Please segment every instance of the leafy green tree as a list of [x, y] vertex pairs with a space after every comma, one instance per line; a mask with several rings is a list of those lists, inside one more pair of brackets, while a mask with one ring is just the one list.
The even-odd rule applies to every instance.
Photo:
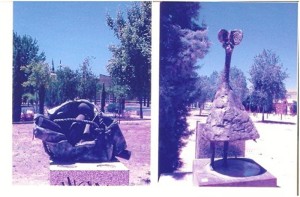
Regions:
[[129, 95], [130, 89], [128, 86], [124, 85], [118, 85], [114, 84], [110, 89], [110, 91], [114, 96], [115, 98], [115, 102], [119, 103], [115, 106], [118, 106], [118, 113], [121, 114], [122, 114], [125, 108], [125, 97], [126, 99]]
[[46, 92], [45, 99], [45, 104], [49, 107], [53, 107], [59, 104], [60, 104], [59, 95], [59, 83], [57, 79], [57, 74], [55, 73], [51, 73], [51, 75], [48, 88]]
[[32, 63], [33, 62], [37, 62], [44, 61], [46, 58], [44, 53], [39, 53], [39, 47], [37, 41], [31, 37], [27, 35], [21, 36], [14, 32], [13, 35], [13, 104], [13, 115], [12, 113], [13, 117], [12, 117], [14, 122], [20, 121], [21, 108], [22, 100], [22, 96], [25, 92], [24, 93], [24, 88], [22, 84], [26, 81], [27, 81], [28, 75], [22, 70], [21, 69], [22, 66], [26, 66]]
[[68, 67], [66, 66], [56, 71], [55, 88], [57, 88], [57, 104], [59, 104], [68, 100], [72, 100], [78, 97], [79, 76], [78, 72], [74, 71]]
[[221, 78], [220, 74], [216, 71], [214, 71], [209, 77], [209, 82], [208, 95], [208, 99], [211, 103], [214, 99], [214, 97], [217, 90], [221, 82]]
[[92, 57], [89, 57], [85, 58], [78, 72], [79, 76], [79, 84], [78, 89], [79, 97], [84, 99], [95, 100], [96, 100], [96, 96], [98, 85], [97, 87], [98, 80], [91, 70]]
[[189, 135], [186, 117], [188, 114], [188, 106], [196, 100], [196, 84], [198, 77], [196, 70], [199, 66], [196, 66], [197, 61], [205, 56], [208, 52], [210, 44], [208, 40], [206, 26], [198, 24], [200, 4], [195, 2], [161, 2], [160, 18], [160, 91], [159, 124], [159, 173], [172, 172], [179, 168], [182, 164], [179, 157], [180, 150], [185, 144], [182, 138]]
[[22, 66], [21, 68], [24, 72], [24, 73], [28, 75], [28, 79], [22, 85], [25, 87], [29, 87], [29, 86], [33, 87], [33, 88], [38, 95], [38, 100], [39, 108], [38, 106], [39, 111], [37, 111], [41, 114], [44, 114], [44, 107], [46, 88], [48, 87], [50, 80], [50, 69], [48, 64], [44, 62], [34, 62], [26, 66]]
[[59, 104], [58, 101], [58, 86], [57, 75], [55, 70], [54, 63], [53, 59], [52, 58], [51, 67], [49, 83], [46, 93], [45, 98], [45, 103], [47, 106], [48, 107], [52, 107]]
[[[247, 81], [243, 71], [235, 66], [234, 66], [230, 68], [229, 78], [230, 76], [230, 86], [234, 92], [237, 97], [243, 102], [247, 97], [249, 93], [249, 90], [247, 86]], [[221, 77], [224, 73], [224, 71], [222, 71], [221, 70], [220, 75]], [[221, 78], [218, 79], [221, 80]]]
[[206, 102], [208, 101], [210, 96], [211, 86], [210, 82], [209, 77], [205, 76], [200, 76], [198, 80], [196, 85], [198, 89], [199, 93], [197, 100], [199, 107], [200, 110], [199, 115], [203, 114], [202, 113], [202, 109], [204, 108], [205, 101]]
[[33, 105], [34, 103], [35, 101], [36, 103], [36, 96], [34, 94], [28, 93], [24, 93], [22, 96], [22, 103], [26, 103], [29, 107], [29, 105]]
[[251, 67], [249, 72], [250, 74], [250, 81], [253, 86], [253, 93], [252, 91], [253, 98], [257, 98], [253, 101], [259, 106], [263, 113], [262, 117], [262, 121], [264, 121], [264, 114], [267, 110], [268, 106], [272, 106], [273, 100], [281, 99], [285, 98], [286, 90], [285, 86], [284, 81], [288, 76], [285, 70], [283, 70], [283, 66], [280, 62], [279, 56], [270, 50], [263, 50], [261, 54], [254, 56], [254, 62]]
[[91, 70], [91, 58], [87, 56], [78, 70], [73, 70], [66, 66], [61, 67], [54, 73], [54, 65], [52, 61], [49, 86], [46, 93], [46, 104], [51, 107], [62, 103], [68, 100], [72, 100], [76, 98], [82, 98], [92, 100], [96, 100], [96, 94], [100, 88], [98, 79], [95, 75]]
[[108, 48], [112, 53], [112, 58], [109, 62], [107, 69], [115, 85], [120, 86], [129, 87], [130, 94], [138, 98], [140, 105], [140, 118], [143, 118], [142, 103], [144, 96], [150, 96], [151, 72], [151, 1], [144, 1], [142, 2], [134, 2], [130, 8], [126, 11], [127, 18], [124, 17], [122, 12], [118, 11], [116, 18], [114, 19], [109, 15], [107, 15], [107, 24], [114, 33], [117, 38], [119, 39], [120, 43], [119, 45], [112, 45]]
[[230, 85], [235, 94], [241, 101], [242, 102], [246, 99], [249, 93], [249, 90], [247, 86], [247, 81], [245, 76], [241, 69], [240, 69], [235, 66], [234, 66], [230, 68]]

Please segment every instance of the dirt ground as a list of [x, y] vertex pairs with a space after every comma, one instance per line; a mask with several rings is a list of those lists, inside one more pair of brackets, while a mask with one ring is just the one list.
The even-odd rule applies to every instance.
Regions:
[[[13, 142], [12, 153], [12, 177], [13, 185], [29, 185], [33, 186], [38, 185], [49, 185], [49, 157], [45, 152], [42, 145], [42, 141], [38, 139], [34, 139], [32, 134], [33, 124], [14, 124], [13, 129], [12, 144]], [[128, 147], [127, 149], [131, 151], [131, 160], [119, 159], [129, 170], [129, 185], [146, 185], [150, 184], [150, 119], [145, 119], [143, 120], [121, 120], [119, 125], [126, 140]]]

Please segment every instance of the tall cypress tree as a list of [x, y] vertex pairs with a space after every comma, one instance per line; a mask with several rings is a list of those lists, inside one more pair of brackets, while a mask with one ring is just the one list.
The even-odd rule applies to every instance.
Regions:
[[186, 119], [188, 112], [188, 107], [196, 98], [194, 93], [196, 88], [196, 84], [198, 77], [196, 70], [197, 68], [196, 63], [199, 58], [203, 58], [208, 52], [210, 44], [207, 35], [206, 26], [198, 23], [200, 4], [193, 2], [188, 3], [184, 2], [161, 2], [160, 38], [160, 82], [159, 139], [159, 173], [172, 172], [182, 166], [182, 163], [179, 158], [180, 149], [185, 145], [181, 138], [189, 134]]

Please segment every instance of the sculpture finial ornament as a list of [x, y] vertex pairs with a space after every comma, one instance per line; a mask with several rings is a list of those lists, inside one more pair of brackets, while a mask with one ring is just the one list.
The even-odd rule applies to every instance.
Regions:
[[223, 43], [223, 45], [224, 49], [227, 45], [229, 45], [233, 48], [235, 45], [239, 45], [243, 38], [243, 34], [241, 30], [233, 30], [229, 33], [227, 30], [223, 29], [221, 29], [218, 34], [218, 38], [221, 43]]
[[243, 34], [241, 30], [234, 30], [230, 31], [230, 33], [226, 30], [225, 29], [221, 29], [218, 34], [218, 40], [223, 44], [223, 48], [225, 49], [226, 56], [225, 60], [225, 64], [223, 80], [224, 86], [225, 84], [228, 88], [229, 86], [229, 77], [230, 65], [231, 57], [234, 46], [240, 44], [243, 38]]

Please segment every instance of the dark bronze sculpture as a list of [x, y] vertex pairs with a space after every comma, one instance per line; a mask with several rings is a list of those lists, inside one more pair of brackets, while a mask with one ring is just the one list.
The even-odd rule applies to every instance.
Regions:
[[42, 141], [46, 152], [54, 162], [106, 162], [115, 160], [115, 156], [127, 159], [130, 159], [130, 152], [126, 150], [127, 146], [125, 139], [116, 121], [109, 117], [104, 116], [103, 112], [98, 112], [96, 106], [87, 100], [77, 100], [66, 102], [48, 111], [48, 117], [41, 115], [36, 115], [34, 122], [35, 126], [33, 132], [34, 136]]
[[229, 81], [230, 64], [231, 60], [232, 53], [235, 46], [241, 43], [243, 36], [242, 30], [234, 30], [230, 32], [223, 29], [219, 31], [218, 38], [220, 42], [221, 42], [225, 51], [225, 63], [224, 74], [222, 80], [222, 82], [215, 95], [210, 114], [209, 114], [204, 128], [202, 134], [204, 138], [210, 141], [211, 151], [212, 151], [211, 160], [211, 165], [214, 169], [215, 146], [215, 142], [224, 142], [223, 165], [226, 166], [227, 164], [227, 154], [228, 146], [230, 141], [256, 139], [260, 137], [254, 125], [245, 109], [240, 100], [234, 93], [230, 86]]

